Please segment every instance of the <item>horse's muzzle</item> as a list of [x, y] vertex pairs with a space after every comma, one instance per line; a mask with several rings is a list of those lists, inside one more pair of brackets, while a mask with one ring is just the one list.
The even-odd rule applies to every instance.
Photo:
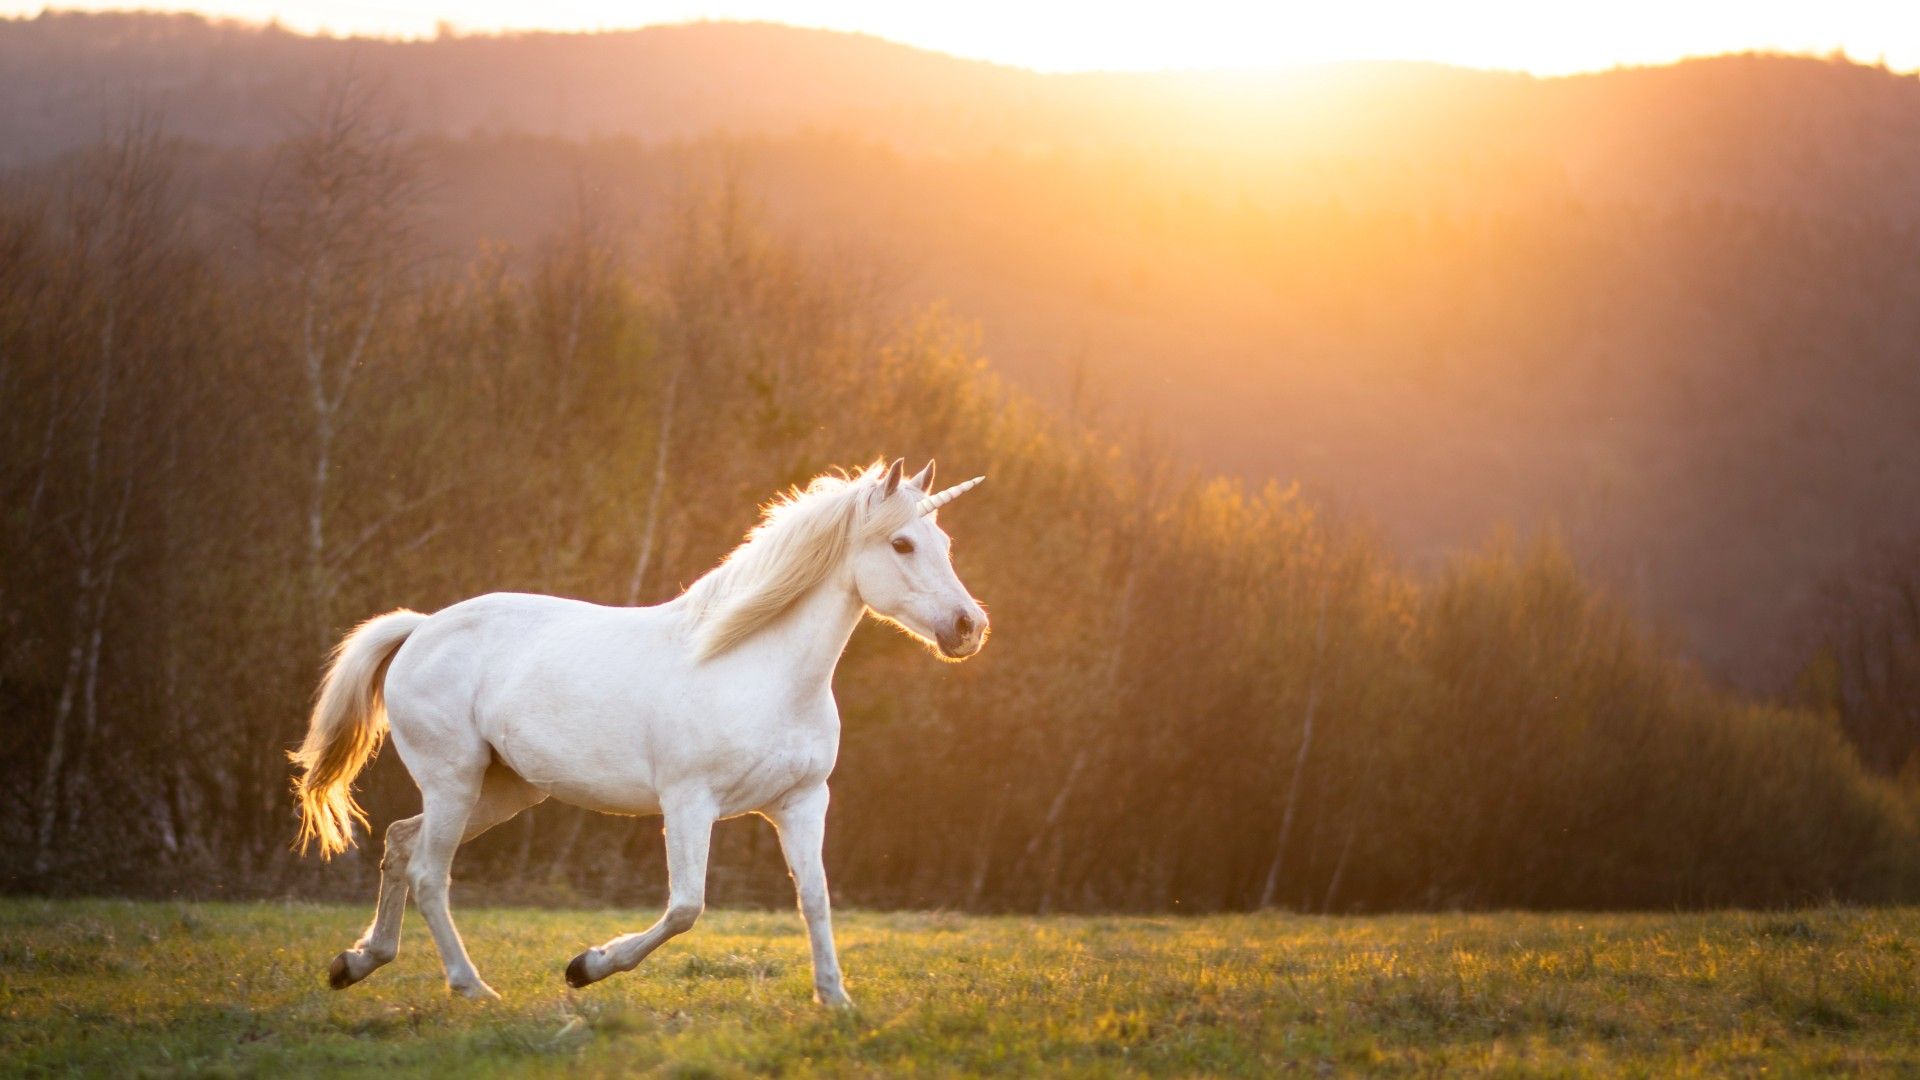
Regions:
[[963, 659], [977, 653], [983, 645], [987, 632], [987, 624], [983, 613], [963, 610], [957, 613], [938, 636], [938, 645], [942, 654], [949, 659]]

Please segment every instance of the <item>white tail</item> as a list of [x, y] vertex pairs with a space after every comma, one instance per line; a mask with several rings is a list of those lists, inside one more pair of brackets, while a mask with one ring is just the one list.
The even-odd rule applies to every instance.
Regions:
[[345, 851], [354, 844], [353, 823], [366, 824], [366, 816], [351, 795], [351, 783], [377, 751], [388, 729], [381, 684], [391, 656], [427, 616], [402, 608], [369, 620], [352, 630], [332, 652], [302, 747], [288, 756], [304, 771], [295, 786], [303, 820], [297, 844], [303, 853], [316, 841], [323, 859]]

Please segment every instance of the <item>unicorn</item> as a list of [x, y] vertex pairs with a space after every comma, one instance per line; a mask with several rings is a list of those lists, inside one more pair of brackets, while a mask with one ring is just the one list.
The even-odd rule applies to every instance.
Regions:
[[395, 959], [409, 891], [435, 940], [450, 990], [474, 999], [498, 1000], [469, 957], [448, 910], [450, 867], [457, 847], [549, 798], [608, 814], [663, 816], [670, 896], [664, 914], [645, 931], [620, 935], [571, 959], [564, 978], [575, 989], [634, 968], [666, 941], [692, 928], [703, 911], [711, 830], [717, 821], [757, 812], [775, 826], [809, 936], [816, 999], [827, 1006], [850, 1006], [836, 955], [822, 845], [841, 724], [830, 683], [852, 629], [869, 613], [904, 630], [951, 662], [975, 655], [988, 637], [988, 615], [957, 578], [936, 512], [983, 481], [979, 476], [935, 494], [933, 462], [909, 479], [897, 460], [854, 473], [825, 474], [772, 500], [742, 544], [674, 600], [652, 607], [622, 608], [542, 595], [490, 593], [428, 615], [402, 609], [363, 622], [332, 651], [296, 762], [301, 851], [316, 845], [324, 858], [348, 850], [366, 820], [350, 785], [388, 734], [421, 794], [422, 812], [387, 828], [375, 918], [366, 932], [329, 965], [329, 984], [343, 990]]

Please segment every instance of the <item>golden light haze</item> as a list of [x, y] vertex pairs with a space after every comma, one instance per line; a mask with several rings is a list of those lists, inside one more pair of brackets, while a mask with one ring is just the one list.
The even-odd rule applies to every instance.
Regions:
[[[1415, 60], [1549, 75], [1673, 61], [1686, 57], [1752, 50], [1845, 55], [1907, 72], [1920, 68], [1920, 4], [1907, 0], [1837, 0], [1827, 3], [1624, 0], [1617, 2], [1542, 3], [1537, 0], [1464, 0], [1458, 3], [1396, 2], [1251, 4], [1230, 0], [1151, 5], [1091, 5], [1014, 3], [904, 4], [882, 0], [686, 0], [638, 4], [607, 0], [555, 0], [537, 5], [508, 0], [398, 0], [384, 4], [333, 0], [149, 0], [132, 6], [278, 22], [304, 32], [412, 37], [433, 35], [443, 24], [460, 31], [620, 29], [696, 20], [756, 20], [863, 33], [946, 53], [1047, 71], [1267, 68], [1349, 60]], [[0, 13], [30, 16], [44, 5], [0, 1]], [[101, 10], [130, 6], [125, 2], [83, 0], [58, 7]]]

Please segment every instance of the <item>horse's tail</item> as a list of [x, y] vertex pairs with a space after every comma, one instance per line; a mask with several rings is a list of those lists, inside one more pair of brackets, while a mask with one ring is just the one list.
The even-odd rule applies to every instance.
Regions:
[[427, 616], [404, 608], [368, 620], [349, 633], [331, 653], [302, 746], [288, 756], [304, 771], [294, 785], [302, 820], [297, 844], [302, 854], [316, 841], [323, 859], [345, 851], [354, 844], [353, 824], [367, 825], [365, 813], [352, 797], [351, 783], [377, 751], [388, 729], [382, 688], [386, 667], [396, 650]]

